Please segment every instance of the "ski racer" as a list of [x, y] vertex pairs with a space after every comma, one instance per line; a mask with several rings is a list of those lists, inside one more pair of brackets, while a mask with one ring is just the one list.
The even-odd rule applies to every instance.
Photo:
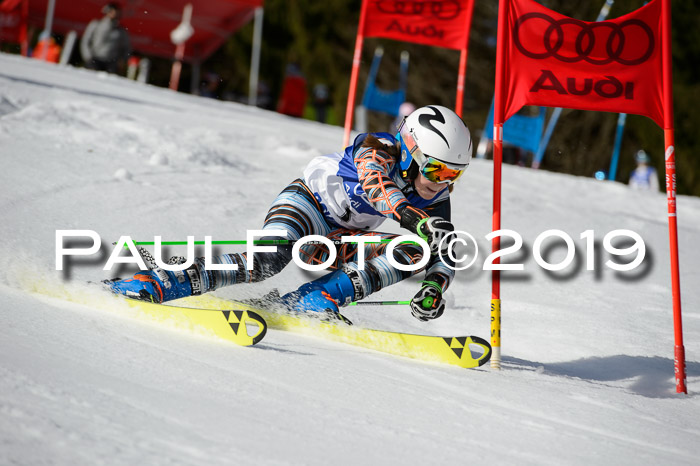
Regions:
[[[454, 183], [469, 165], [472, 154], [472, 143], [469, 130], [460, 117], [446, 107], [431, 105], [417, 109], [402, 121], [395, 136], [388, 133], [361, 133], [345, 151], [313, 158], [304, 170], [303, 177], [290, 183], [271, 204], [262, 230], [287, 230], [287, 240], [298, 240], [308, 235], [321, 235], [338, 242], [342, 236], [379, 236], [386, 240], [398, 236], [372, 231], [388, 218], [394, 220], [403, 228], [425, 239], [431, 251], [421, 288], [410, 303], [412, 315], [423, 322], [441, 316], [445, 307], [443, 295], [455, 275], [446, 253], [441, 257], [437, 254], [443, 238], [455, 229], [450, 222], [450, 195]], [[277, 245], [277, 252], [255, 252], [253, 270], [248, 270], [249, 257], [244, 253], [227, 254], [211, 259], [214, 264], [238, 264], [238, 270], [204, 270], [204, 258], [197, 258], [187, 270], [173, 272], [158, 268], [136, 273], [132, 279], [107, 281], [113, 292], [158, 303], [211, 291], [221, 287], [243, 282], [260, 282], [278, 273], [291, 261], [293, 245]], [[386, 255], [387, 242], [365, 244], [365, 265], [362, 271], [358, 265], [358, 243], [343, 243], [337, 246], [337, 258], [330, 273], [278, 298], [280, 304], [292, 311], [329, 312], [339, 317], [339, 308], [407, 278], [416, 272], [401, 271], [391, 266]], [[398, 245], [392, 252], [396, 261], [405, 265], [417, 264], [424, 254], [420, 245], [408, 242]], [[330, 254], [324, 245], [305, 244], [300, 250], [300, 257], [308, 263], [324, 263]], [[183, 258], [171, 258], [171, 264], [184, 262]], [[279, 240], [278, 236], [269, 236], [261, 240]]]

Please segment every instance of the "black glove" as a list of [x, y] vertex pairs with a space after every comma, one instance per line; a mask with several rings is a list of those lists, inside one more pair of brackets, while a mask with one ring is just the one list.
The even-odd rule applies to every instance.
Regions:
[[[437, 254], [440, 246], [440, 243], [445, 236], [454, 231], [454, 226], [448, 221], [440, 217], [429, 217], [419, 223], [417, 234], [427, 241], [430, 247], [431, 254]], [[447, 252], [448, 247], [448, 243], [444, 242], [440, 250], [443, 254]]]
[[[416, 208], [409, 206], [402, 211], [400, 225], [415, 233], [422, 238], [427, 241], [430, 248], [431, 254], [436, 255], [438, 251], [440, 243], [445, 236], [454, 231], [454, 226], [448, 221], [440, 217], [427, 217], [425, 213]], [[447, 252], [448, 246], [446, 241], [442, 246], [441, 250], [443, 254]]]
[[442, 289], [437, 283], [430, 281], [425, 281], [420, 291], [415, 295], [410, 304], [412, 315], [419, 320], [426, 321], [440, 317], [444, 313], [445, 305], [442, 295]]

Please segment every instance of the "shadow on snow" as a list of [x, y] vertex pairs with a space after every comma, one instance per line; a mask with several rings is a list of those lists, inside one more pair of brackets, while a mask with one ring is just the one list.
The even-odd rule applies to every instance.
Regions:
[[[504, 364], [512, 365], [519, 368], [536, 370], [541, 367], [545, 374], [575, 378], [595, 383], [630, 380], [631, 384], [625, 388], [639, 395], [652, 398], [667, 398], [679, 396], [675, 390], [674, 363], [672, 359], [656, 356], [652, 357], [620, 355], [613, 356], [585, 358], [573, 361], [554, 363], [542, 363], [515, 358], [503, 357]], [[686, 376], [700, 373], [700, 363], [686, 360]]]

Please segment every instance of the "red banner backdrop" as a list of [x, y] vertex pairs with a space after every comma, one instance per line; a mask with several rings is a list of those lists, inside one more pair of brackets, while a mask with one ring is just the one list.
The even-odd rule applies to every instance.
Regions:
[[[170, 33], [181, 21], [184, 6], [189, 3], [193, 5], [192, 25], [195, 33], [187, 42], [183, 60], [188, 63], [204, 61], [220, 47], [231, 34], [253, 18], [255, 8], [263, 5], [264, 0], [124, 0], [116, 0], [123, 8], [121, 24], [129, 31], [132, 49], [144, 55], [172, 58], [176, 48], [170, 38]], [[81, 35], [91, 20], [102, 18], [101, 10], [109, 0], [65, 0], [56, 2], [52, 28], [52, 32], [63, 35], [72, 30]], [[43, 28], [49, 0], [0, 0], [0, 8], [15, 2], [27, 5], [29, 27]], [[0, 39], [4, 34], [4, 30], [0, 28]], [[4, 40], [16, 40], [11, 37]]]
[[414, 1], [400, 0], [369, 0], [366, 4], [366, 17], [363, 34], [366, 37], [378, 37], [454, 49], [463, 49], [468, 41], [469, 28], [465, 27], [470, 18], [472, 0], [418, 0]]
[[22, 54], [26, 55], [27, 51], [27, 28], [28, 6], [29, 0], [0, 0], [0, 41], [17, 42], [21, 44], [22, 48]]
[[586, 22], [570, 18], [548, 9], [531, 0], [510, 1], [507, 14], [504, 80], [504, 121], [525, 105], [538, 105], [635, 114], [648, 116], [663, 128], [663, 92], [661, 32], [661, 1], [655, 0], [625, 16], [602, 22]]

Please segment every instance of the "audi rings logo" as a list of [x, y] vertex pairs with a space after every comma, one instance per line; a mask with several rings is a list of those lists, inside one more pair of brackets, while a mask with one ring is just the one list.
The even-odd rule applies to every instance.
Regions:
[[458, 0], [422, 0], [417, 1], [399, 0], [378, 0], [376, 3], [377, 9], [383, 13], [397, 15], [411, 15], [422, 16], [428, 18], [434, 18], [440, 20], [451, 20], [459, 16], [461, 10], [461, 6]]
[[[569, 18], [555, 20], [544, 13], [527, 13], [518, 18], [514, 27], [514, 42], [519, 51], [526, 56], [535, 59], [544, 59], [552, 57], [567, 63], [574, 63], [583, 60], [594, 65], [606, 65], [614, 61], [620, 64], [632, 66], [641, 64], [650, 58], [655, 48], [655, 40], [653, 31], [646, 23], [638, 19], [630, 19], [620, 23], [606, 22], [589, 23]], [[540, 50], [533, 50], [528, 40], [530, 49], [526, 48], [520, 35], [521, 28], [526, 22], [539, 20], [549, 23], [544, 33]], [[574, 50], [564, 47], [564, 43], [571, 43], [572, 39], [575, 46]], [[570, 55], [560, 52], [570, 50]]]

